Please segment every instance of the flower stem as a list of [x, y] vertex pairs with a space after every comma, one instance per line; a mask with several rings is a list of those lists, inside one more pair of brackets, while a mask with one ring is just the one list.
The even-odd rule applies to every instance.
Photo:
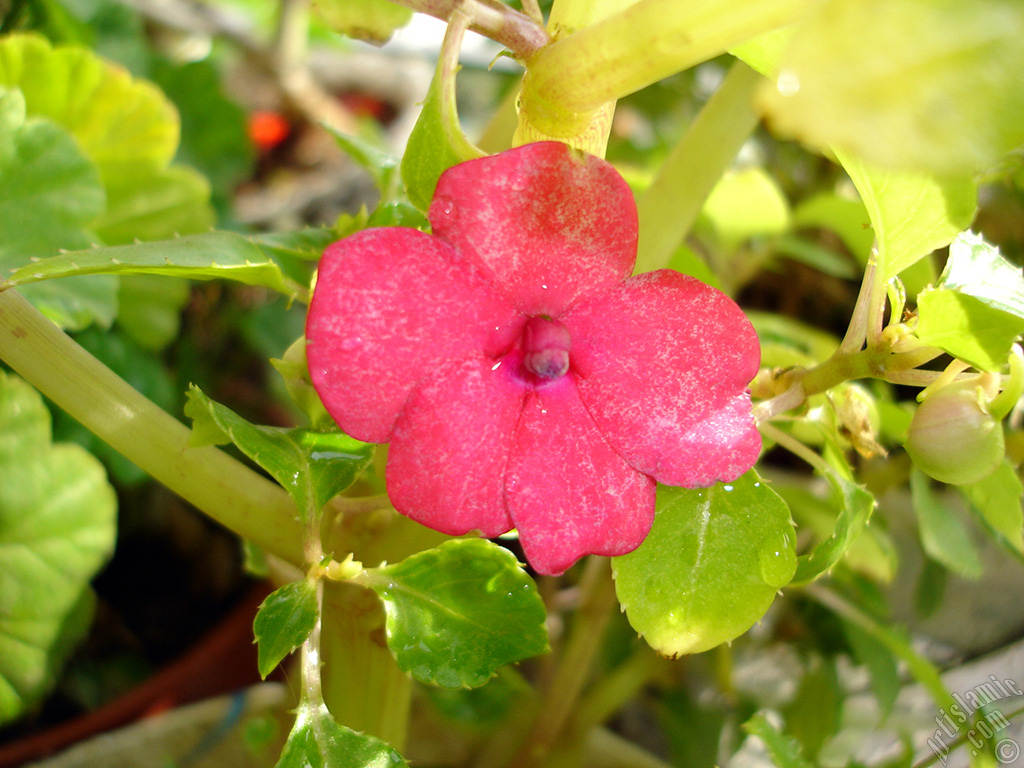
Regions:
[[752, 97], [755, 89], [762, 80], [760, 75], [741, 62], [736, 61], [717, 91], [712, 96], [662, 165], [655, 180], [638, 199], [639, 241], [635, 272], [645, 272], [667, 266], [674, 252], [691, 228], [712, 189], [756, 126], [759, 118], [753, 108]]
[[[473, 21], [470, 29], [505, 46], [518, 58], [527, 60], [550, 41], [540, 22], [496, 0], [474, 0], [472, 9]], [[398, 4], [445, 21], [449, 20], [455, 11], [466, 0], [392, 0]]]
[[756, 3], [737, 0], [643, 0], [600, 22], [557, 40], [539, 51], [530, 61], [522, 98], [523, 109], [532, 114], [537, 129], [554, 135], [569, 130], [573, 122], [604, 105], [675, 73], [713, 57], [746, 40], [795, 21], [813, 4], [803, 0], [762, 0]]
[[188, 446], [191, 430], [142, 395], [72, 340], [14, 290], [1, 290], [0, 295], [0, 358], [70, 415], [157, 480], [220, 523], [273, 554], [295, 564], [304, 563], [302, 530], [291, 497], [281, 488], [222, 451], [210, 446], [198, 448]]
[[592, 664], [601, 646], [606, 626], [611, 617], [616, 600], [609, 559], [591, 555], [580, 583], [584, 596], [574, 618], [572, 634], [564, 649], [554, 676], [547, 685], [537, 718], [518, 755], [508, 764], [523, 768], [530, 768], [541, 765], [550, 749], [568, 721], [574, 706], [590, 673]]

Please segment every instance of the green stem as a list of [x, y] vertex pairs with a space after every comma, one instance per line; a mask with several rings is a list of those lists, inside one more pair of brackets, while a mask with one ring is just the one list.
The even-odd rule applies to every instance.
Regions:
[[70, 415], [157, 480], [221, 524], [277, 556], [298, 565], [304, 562], [302, 529], [290, 496], [280, 487], [215, 447], [189, 447], [190, 430], [133, 388], [68, 337], [14, 290], [0, 291], [0, 358]]
[[[539, 22], [497, 0], [478, 0], [472, 3], [473, 22], [470, 29], [502, 44], [520, 59], [527, 59], [548, 42], [548, 36]], [[392, 0], [398, 4], [445, 21], [449, 20], [456, 9], [465, 3], [465, 0]]]
[[908, 642], [883, 625], [873, 617], [835, 592], [820, 585], [810, 584], [803, 587], [804, 593], [842, 618], [859, 627], [887, 647], [891, 653], [902, 660], [916, 680], [929, 692], [937, 706], [943, 709], [947, 709], [956, 703], [943, 682], [938, 669], [927, 659], [915, 651]]
[[611, 617], [616, 598], [608, 558], [590, 557], [582, 581], [583, 599], [575, 615], [571, 636], [562, 653], [556, 673], [547, 685], [537, 718], [517, 757], [508, 763], [519, 768], [531, 768], [542, 764], [550, 749], [568, 721], [591, 670], [592, 664], [602, 643], [606, 626]]
[[573, 724], [576, 731], [583, 734], [602, 723], [636, 695], [668, 662], [649, 648], [643, 647], [611, 672], [599, 679], [581, 700], [575, 714]]
[[555, 41], [538, 52], [530, 61], [522, 99], [523, 108], [531, 114], [538, 129], [553, 135], [565, 131], [572, 121], [608, 103], [719, 54], [744, 41], [797, 20], [813, 4], [805, 0], [760, 0], [754, 3], [731, 0], [643, 0], [610, 18]]
[[674, 252], [691, 228], [712, 189], [755, 128], [759, 118], [752, 105], [753, 92], [764, 78], [741, 62], [737, 61], [719, 88], [703, 108], [661, 167], [655, 180], [638, 199], [639, 241], [635, 272], [643, 272], [666, 267]]

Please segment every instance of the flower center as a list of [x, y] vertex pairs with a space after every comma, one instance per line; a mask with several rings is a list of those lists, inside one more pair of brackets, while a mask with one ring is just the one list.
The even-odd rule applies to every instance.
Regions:
[[523, 364], [528, 371], [543, 379], [555, 379], [564, 375], [569, 370], [569, 354], [571, 343], [569, 331], [560, 321], [540, 316], [530, 317], [525, 325], [522, 335]]

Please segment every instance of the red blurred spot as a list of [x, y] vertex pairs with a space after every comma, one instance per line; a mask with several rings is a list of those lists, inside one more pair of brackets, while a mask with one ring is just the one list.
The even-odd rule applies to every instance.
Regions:
[[280, 145], [289, 136], [291, 129], [289, 122], [285, 117], [278, 113], [270, 111], [258, 111], [249, 115], [248, 122], [248, 135], [255, 146], [260, 150], [266, 152], [271, 150]]

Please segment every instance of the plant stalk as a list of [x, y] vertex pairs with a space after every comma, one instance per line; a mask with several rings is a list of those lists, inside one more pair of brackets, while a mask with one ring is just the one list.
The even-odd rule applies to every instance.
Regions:
[[0, 290], [0, 359], [78, 421], [157, 480], [221, 524], [278, 557], [297, 565], [304, 562], [302, 528], [290, 496], [278, 485], [213, 446], [197, 448], [189, 446], [191, 430], [154, 404], [78, 345], [14, 290]]
[[761, 76], [742, 62], [736, 61], [720, 87], [711, 97], [661, 167], [655, 180], [638, 199], [639, 233], [638, 254], [634, 272], [645, 272], [667, 266], [673, 254], [690, 230], [710, 192], [757, 125], [759, 119], [752, 102], [754, 91], [763, 80]]

